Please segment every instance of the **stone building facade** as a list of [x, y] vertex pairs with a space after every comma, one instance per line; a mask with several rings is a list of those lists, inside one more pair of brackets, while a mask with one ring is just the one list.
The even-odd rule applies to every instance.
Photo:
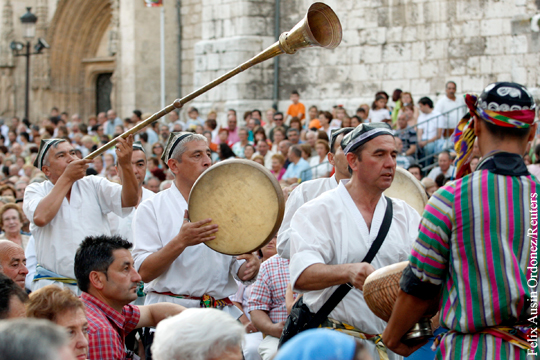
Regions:
[[[223, 121], [224, 110], [234, 108], [241, 112], [254, 108], [265, 109], [273, 104], [276, 89], [279, 110], [287, 109], [290, 90], [298, 89], [306, 105], [316, 104], [328, 110], [335, 104], [342, 104], [352, 113], [360, 103], [371, 103], [375, 92], [382, 89], [390, 93], [396, 88], [411, 91], [415, 99], [427, 95], [435, 99], [443, 94], [445, 81], [454, 80], [460, 93], [480, 90], [490, 82], [508, 80], [519, 82], [531, 88], [540, 87], [540, 33], [531, 30], [531, 18], [539, 12], [539, 0], [327, 0], [342, 22], [343, 42], [334, 50], [316, 48], [300, 50], [296, 55], [280, 55], [277, 89], [274, 88], [274, 61], [270, 60], [249, 69], [192, 102], [204, 114], [211, 109], [218, 110]], [[10, 41], [23, 39], [19, 17], [31, 6], [38, 19], [36, 36], [46, 39], [51, 46], [42, 53], [31, 57], [31, 121], [37, 121], [54, 106], [71, 113], [80, 113], [84, 118], [95, 113], [104, 95], [123, 118], [129, 116], [133, 108], [152, 113], [160, 109], [160, 8], [145, 8], [143, 0], [0, 0], [0, 117], [23, 116], [25, 65], [23, 57], [14, 57], [9, 48]], [[304, 15], [312, 0], [279, 0], [280, 10], [276, 18], [276, 0], [165, 0], [166, 104], [189, 93], [250, 58], [274, 42], [277, 19], [280, 32], [290, 30]]]

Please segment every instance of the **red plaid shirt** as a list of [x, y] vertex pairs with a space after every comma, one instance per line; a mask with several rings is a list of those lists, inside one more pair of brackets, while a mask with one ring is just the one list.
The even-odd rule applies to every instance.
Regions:
[[89, 360], [127, 360], [125, 348], [125, 336], [135, 329], [140, 319], [140, 312], [138, 306], [128, 305], [124, 306], [121, 314], [114, 309], [88, 293], [82, 292], [81, 299], [86, 307], [86, 314], [89, 325], [88, 329], [89, 341]]
[[286, 320], [287, 316], [286, 304], [285, 299], [286, 289], [290, 281], [289, 264], [289, 260], [282, 258], [275, 254], [274, 256], [262, 263], [256, 282], [253, 284], [250, 297], [245, 312], [248, 313], [254, 310], [262, 310], [267, 312], [273, 323], [278, 323]]

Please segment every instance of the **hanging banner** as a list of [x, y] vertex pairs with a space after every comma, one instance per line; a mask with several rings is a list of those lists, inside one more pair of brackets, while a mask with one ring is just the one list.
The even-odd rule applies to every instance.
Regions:
[[163, 6], [163, 0], [145, 0], [145, 5], [148, 7], [159, 7]]

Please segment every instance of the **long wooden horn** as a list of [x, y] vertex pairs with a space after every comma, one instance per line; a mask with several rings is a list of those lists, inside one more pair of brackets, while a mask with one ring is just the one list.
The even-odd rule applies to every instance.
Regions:
[[127, 131], [113, 139], [103, 146], [85, 157], [85, 159], [93, 159], [115, 145], [119, 138], [127, 138], [129, 135], [134, 134], [148, 125], [175, 109], [180, 108], [186, 103], [245, 70], [264, 61], [284, 53], [293, 54], [298, 50], [303, 48], [316, 46], [330, 49], [334, 49], [340, 44], [342, 37], [342, 28], [338, 17], [330, 7], [322, 3], [314, 3], [309, 8], [304, 18], [289, 31], [281, 34], [278, 41], [254, 57], [213, 81], [184, 97], [176, 100], [174, 102]]

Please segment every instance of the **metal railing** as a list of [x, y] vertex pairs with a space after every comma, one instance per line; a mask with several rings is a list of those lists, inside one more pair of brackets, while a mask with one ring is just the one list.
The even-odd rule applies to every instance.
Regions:
[[[418, 128], [421, 127], [426, 134], [429, 134], [433, 127], [447, 129], [455, 129], [458, 123], [468, 110], [465, 104], [449, 111], [428, 119], [413, 126], [418, 135]], [[453, 149], [453, 145], [450, 134], [445, 138], [444, 133], [435, 142], [434, 151], [422, 156], [422, 149], [419, 148], [418, 143], [423, 140], [417, 136], [417, 150], [413, 157], [415, 158], [417, 164], [421, 165], [424, 172], [431, 169], [438, 164], [434, 161], [441, 152], [445, 150], [449, 150]], [[422, 164], [426, 164], [423, 167]]]

